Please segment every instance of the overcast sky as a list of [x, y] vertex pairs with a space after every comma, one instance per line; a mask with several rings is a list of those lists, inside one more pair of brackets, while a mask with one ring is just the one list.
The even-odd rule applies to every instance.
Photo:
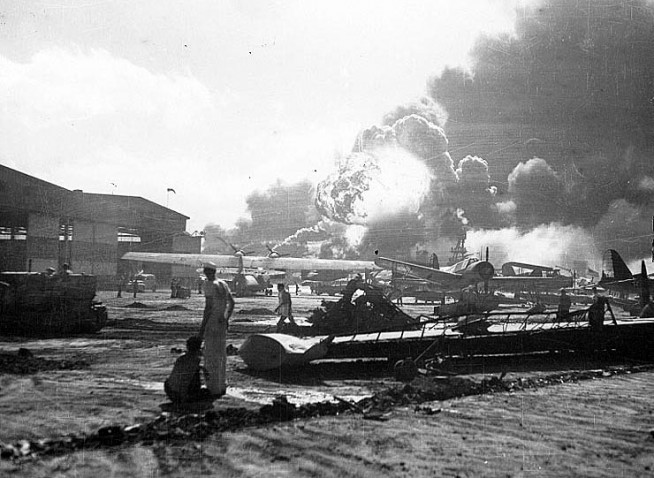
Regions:
[[36, 2], [0, 1], [0, 163], [61, 186], [90, 192], [142, 196], [190, 216], [188, 231], [199, 230], [211, 222], [228, 227], [245, 214], [245, 197], [251, 190], [264, 188], [280, 178], [290, 183], [306, 178], [317, 183], [332, 171], [336, 155], [348, 152], [358, 131], [379, 121], [384, 113], [425, 93], [427, 80], [447, 65], [466, 64], [468, 51], [478, 34], [511, 31], [515, 14], [512, 1], [360, 1], [200, 1], [188, 2], [146, 1], [44, 0]]

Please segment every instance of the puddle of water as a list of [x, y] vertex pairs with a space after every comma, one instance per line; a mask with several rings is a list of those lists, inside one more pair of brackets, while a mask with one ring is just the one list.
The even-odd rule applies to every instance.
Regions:
[[148, 381], [124, 378], [105, 378], [100, 377], [93, 379], [93, 382], [100, 385], [114, 385], [123, 384], [131, 386], [137, 388], [141, 388], [146, 390], [155, 391], [159, 391], [163, 392], [163, 383], [161, 382]]
[[[257, 325], [268, 325], [275, 326], [279, 320], [279, 316], [269, 317], [264, 316], [260, 317], [247, 315], [249, 316], [238, 317], [230, 319], [230, 325], [256, 324]], [[312, 324], [307, 318], [303, 317], [294, 316], [294, 319], [297, 325], [304, 326], [311, 326]]]
[[[328, 393], [312, 390], [297, 390], [285, 389], [263, 390], [254, 388], [236, 387], [228, 386], [227, 391], [227, 395], [236, 399], [263, 405], [272, 403], [272, 400], [279, 395], [285, 395], [290, 403], [300, 405], [308, 403], [327, 401], [337, 403], [333, 393]], [[163, 392], [163, 384], [159, 382], [148, 381], [125, 378], [97, 378], [93, 381], [99, 385], [113, 385], [118, 386], [122, 384], [151, 391]], [[341, 398], [355, 402], [372, 395], [368, 393], [352, 394], [336, 394]]]
[[[270, 404], [275, 397], [279, 395], [285, 395], [290, 403], [298, 405], [309, 403], [326, 401], [333, 402], [338, 402], [334, 398], [334, 394], [311, 390], [286, 390], [282, 389], [272, 390], [263, 390], [251, 388], [233, 387], [227, 387], [227, 395], [234, 398], [250, 402], [261, 404]], [[338, 394], [339, 397], [351, 401], [357, 401], [372, 395], [370, 394], [346, 394], [344, 395]]]

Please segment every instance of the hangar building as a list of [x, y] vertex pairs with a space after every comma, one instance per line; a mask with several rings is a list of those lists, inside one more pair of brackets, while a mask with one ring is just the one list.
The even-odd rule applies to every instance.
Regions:
[[[42, 271], [49, 267], [56, 268], [64, 262], [69, 263], [73, 272], [97, 275], [100, 285], [108, 286], [117, 283], [118, 278], [133, 273], [134, 264], [119, 260], [124, 253], [130, 251], [199, 253], [201, 249], [201, 237], [192, 236], [186, 232], [187, 216], [140, 197], [89, 193], [78, 190], [72, 191], [4, 166], [0, 164], [0, 271]], [[169, 283], [174, 271], [170, 265], [146, 264], [144, 272], [156, 274], [160, 287]]]

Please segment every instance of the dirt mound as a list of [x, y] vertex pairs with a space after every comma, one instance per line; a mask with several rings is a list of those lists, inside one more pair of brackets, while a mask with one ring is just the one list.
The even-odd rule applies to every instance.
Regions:
[[138, 302], [134, 302], [130, 304], [125, 306], [127, 308], [137, 308], [141, 309], [146, 308], [150, 308], [151, 306]]
[[275, 315], [275, 314], [272, 310], [265, 308], [254, 308], [252, 309], [242, 309], [237, 312], [237, 314], [258, 315]]
[[602, 370], [580, 371], [553, 374], [535, 378], [519, 378], [512, 380], [505, 380], [503, 374], [496, 377], [485, 378], [479, 382], [459, 377], [434, 378], [422, 376], [417, 377], [409, 384], [389, 388], [376, 394], [371, 397], [363, 399], [356, 404], [362, 412], [383, 411], [388, 411], [395, 407], [434, 401], [441, 401], [471, 395], [477, 395], [491, 393], [512, 392], [561, 384], [607, 377], [654, 369], [654, 365], [643, 365], [630, 367], [614, 367]]
[[43, 371], [62, 370], [71, 370], [88, 368], [89, 364], [87, 360], [77, 358], [61, 360], [54, 360], [34, 357], [28, 349], [21, 349], [15, 354], [0, 353], [0, 373], [21, 375], [26, 374], [32, 374]]
[[184, 306], [180, 305], [173, 305], [166, 307], [161, 310], [170, 311], [188, 311], [189, 309]]

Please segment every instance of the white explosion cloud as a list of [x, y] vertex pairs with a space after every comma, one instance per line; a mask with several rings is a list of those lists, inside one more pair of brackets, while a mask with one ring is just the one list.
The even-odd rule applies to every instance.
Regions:
[[588, 231], [580, 227], [569, 225], [565, 226], [555, 223], [545, 224], [528, 231], [522, 231], [515, 227], [496, 230], [470, 230], [467, 235], [467, 246], [472, 251], [484, 251], [489, 247], [489, 259], [496, 267], [500, 267], [503, 263], [511, 261], [522, 262], [546, 266], [560, 266], [572, 268], [574, 261], [586, 260], [593, 269], [597, 270], [597, 258], [601, 256], [601, 252], [596, 249], [594, 237]]
[[416, 214], [425, 196], [427, 195], [432, 177], [428, 168], [424, 163], [401, 148], [384, 148], [371, 152], [352, 153], [341, 162], [338, 170], [317, 185], [316, 204], [320, 212], [331, 219], [349, 224], [369, 225], [390, 216], [394, 216], [405, 213]]
[[347, 241], [349, 246], [353, 248], [358, 248], [361, 244], [364, 237], [368, 229], [364, 226], [355, 224], [353, 225], [347, 226], [345, 231], [344, 236]]

